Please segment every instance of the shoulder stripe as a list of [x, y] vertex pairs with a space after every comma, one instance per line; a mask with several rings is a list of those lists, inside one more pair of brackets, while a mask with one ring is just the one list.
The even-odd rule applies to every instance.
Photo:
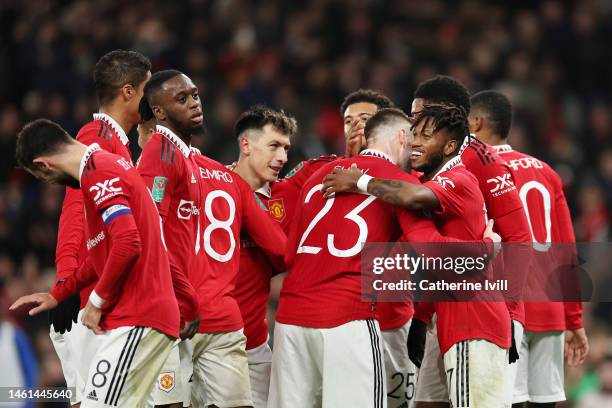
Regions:
[[492, 163], [494, 160], [495, 162], [494, 157], [491, 152], [487, 149], [485, 144], [480, 141], [480, 140], [476, 139], [474, 144], [477, 149], [481, 152], [485, 159], [488, 163]]
[[162, 137], [161, 140], [160, 158], [160, 160], [164, 160], [165, 147], [166, 141], [164, 137]]

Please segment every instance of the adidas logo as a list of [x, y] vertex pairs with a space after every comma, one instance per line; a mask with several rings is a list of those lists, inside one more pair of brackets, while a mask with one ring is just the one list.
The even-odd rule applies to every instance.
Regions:
[[98, 401], [98, 399], [97, 394], [95, 390], [92, 390], [87, 396], [86, 398], [94, 401]]

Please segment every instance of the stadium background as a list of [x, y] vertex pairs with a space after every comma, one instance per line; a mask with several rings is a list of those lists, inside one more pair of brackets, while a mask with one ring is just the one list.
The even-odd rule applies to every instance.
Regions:
[[[342, 120], [338, 108], [344, 95], [360, 87], [374, 88], [390, 96], [399, 106], [409, 111], [415, 85], [437, 73], [451, 74], [466, 84], [472, 93], [492, 86], [506, 93], [513, 102], [515, 117], [510, 141], [515, 147], [549, 162], [564, 179], [578, 242], [609, 241], [612, 200], [612, 58], [609, 49], [612, 38], [612, 1], [526, 1], [498, 2], [423, 0], [388, 1], [376, 0], [253, 1], [211, 0], [131, 2], [121, 1], [0, 0], [0, 320], [10, 320], [27, 332], [38, 367], [38, 385], [53, 385], [62, 383], [61, 369], [49, 340], [45, 316], [27, 319], [23, 314], [8, 314], [7, 307], [18, 295], [47, 290], [53, 281], [56, 232], [64, 189], [42, 185], [14, 166], [15, 135], [26, 121], [40, 117], [53, 118], [73, 134], [97, 111], [92, 84], [93, 65], [100, 56], [115, 48], [135, 49], [150, 57], [155, 69], [178, 68], [192, 77], [201, 90], [207, 133], [194, 142], [205, 154], [228, 164], [238, 156], [232, 126], [241, 111], [255, 103], [265, 103], [296, 116], [301, 130], [293, 141], [287, 171], [301, 159], [327, 153], [343, 153]], [[589, 303], [584, 311], [592, 350], [584, 367], [567, 371], [567, 387], [573, 407], [578, 405], [586, 392], [612, 393], [612, 364], [603, 364], [604, 356], [612, 354], [612, 307], [606, 303]]]

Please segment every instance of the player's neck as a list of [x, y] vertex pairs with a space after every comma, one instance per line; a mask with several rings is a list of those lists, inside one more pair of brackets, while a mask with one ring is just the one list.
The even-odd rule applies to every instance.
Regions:
[[81, 161], [88, 147], [80, 143], [73, 143], [68, 145], [62, 153], [56, 156], [57, 158], [54, 164], [55, 166], [77, 180], [80, 180], [80, 171]]
[[123, 107], [117, 106], [117, 104], [112, 104], [107, 106], [100, 106], [99, 111], [100, 113], [104, 113], [112, 118], [119, 124], [127, 135], [136, 124], [131, 119], [131, 115], [129, 115]]
[[185, 134], [171, 125], [171, 124], [166, 121], [158, 121], [158, 125], [163, 126], [170, 130], [172, 132], [184, 142], [187, 146], [191, 146], [191, 133]]
[[247, 161], [241, 158], [238, 161], [234, 170], [238, 174], [247, 182], [253, 191], [255, 191], [259, 189], [265, 185], [266, 181], [257, 176], [251, 169], [248, 165]]
[[507, 141], [503, 139], [499, 136], [491, 132], [487, 131], [481, 131], [476, 133], [476, 138], [482, 142], [490, 145], [495, 146], [508, 143], [507, 142]]
[[454, 156], [449, 156], [444, 158], [440, 164], [440, 165], [431, 171], [426, 173], [424, 173], [424, 179], [427, 181], [431, 180], [450, 160], [454, 159], [457, 155], [452, 155]]

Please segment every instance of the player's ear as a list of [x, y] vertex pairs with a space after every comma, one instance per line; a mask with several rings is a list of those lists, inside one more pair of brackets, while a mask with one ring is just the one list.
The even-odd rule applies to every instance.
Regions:
[[48, 159], [48, 158], [42, 156], [34, 159], [33, 160], [33, 164], [35, 169], [42, 171], [47, 171], [53, 168]]
[[457, 141], [453, 139], [449, 139], [446, 143], [443, 149], [443, 152], [444, 156], [449, 156], [455, 152], [457, 148]]
[[120, 90], [120, 94], [122, 95], [124, 101], [128, 101], [132, 99], [136, 95], [136, 91], [132, 85], [130, 84], [126, 84], [122, 86]]
[[250, 148], [249, 141], [247, 137], [242, 136], [238, 139], [240, 155], [244, 156], [248, 156], [250, 153]]
[[409, 142], [408, 137], [404, 128], [400, 128], [397, 133], [397, 139], [400, 145], [403, 146], [407, 147], [408, 143]]
[[157, 105], [153, 105], [152, 107], [151, 105], [151, 110], [157, 120], [161, 120], [162, 121], [166, 119], [166, 115], [164, 109]]
[[483, 126], [483, 118], [480, 116], [470, 114], [468, 118], [469, 129], [470, 133], [475, 134], [481, 130]]

